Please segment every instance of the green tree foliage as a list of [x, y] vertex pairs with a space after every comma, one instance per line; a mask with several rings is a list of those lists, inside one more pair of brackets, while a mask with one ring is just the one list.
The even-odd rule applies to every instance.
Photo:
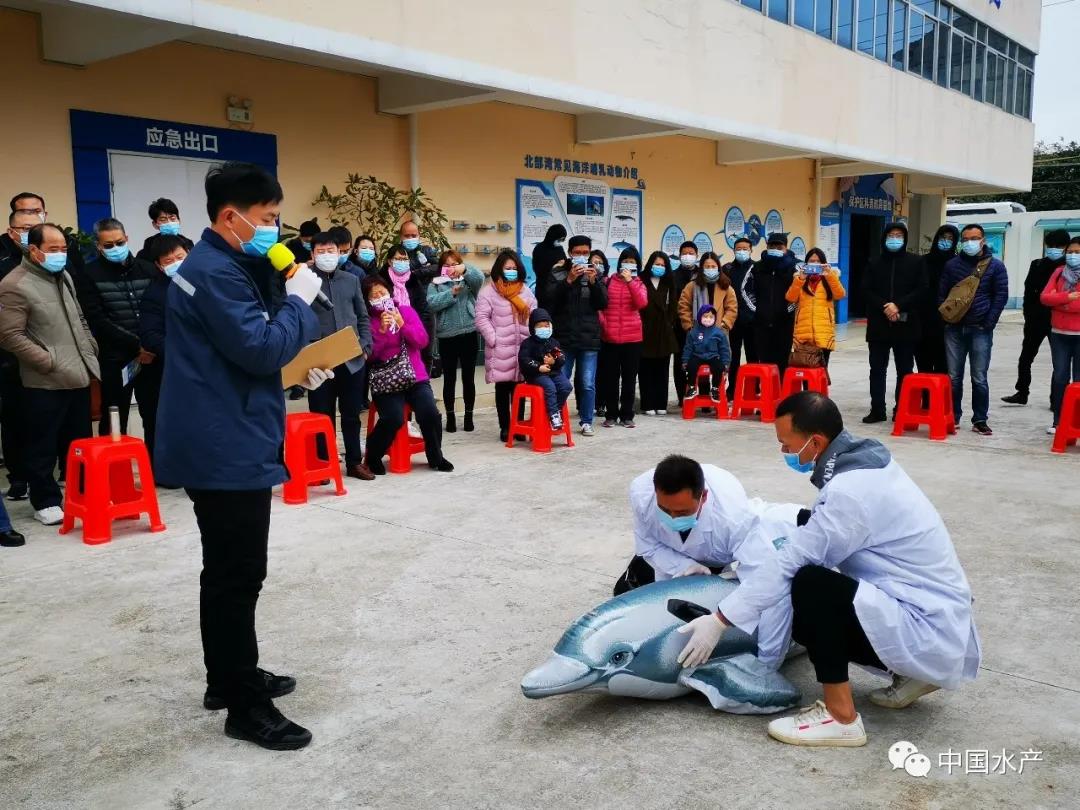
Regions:
[[957, 198], [956, 202], [971, 202], [1000, 201], [1005, 198], [1022, 204], [1030, 211], [1065, 210], [1080, 208], [1080, 144], [1075, 141], [1066, 142], [1062, 139], [1052, 143], [1038, 142], [1035, 148], [1032, 188], [1030, 192], [1013, 195], [994, 194]]

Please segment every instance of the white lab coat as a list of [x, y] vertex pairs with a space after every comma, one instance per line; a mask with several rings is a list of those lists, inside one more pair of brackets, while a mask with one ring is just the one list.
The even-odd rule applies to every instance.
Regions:
[[[684, 543], [679, 535], [662, 523], [658, 513], [651, 469], [637, 477], [630, 486], [630, 499], [634, 522], [635, 551], [653, 567], [657, 580], [666, 580], [678, 575], [694, 562], [713, 567], [720, 567], [738, 562], [737, 573], [740, 577], [753, 575], [776, 552], [771, 540], [794, 529], [799, 506], [794, 504], [770, 504], [758, 499], [748, 499], [740, 482], [730, 473], [713, 465], [702, 465], [708, 494], [697, 523]], [[783, 662], [789, 647], [792, 615], [789, 600], [764, 611], [758, 630], [759, 659], [774, 670]]]
[[834, 475], [821, 490], [808, 523], [796, 529], [775, 555], [752, 576], [741, 577], [740, 586], [721, 603], [720, 609], [730, 622], [750, 633], [778, 601], [790, 605], [791, 579], [801, 567], [812, 564], [836, 569], [860, 582], [854, 600], [855, 613], [875, 652], [890, 671], [951, 689], [976, 676], [981, 656], [980, 643], [972, 617], [970, 589], [947, 530], [932, 503], [893, 459], [884, 468], [854, 469]]

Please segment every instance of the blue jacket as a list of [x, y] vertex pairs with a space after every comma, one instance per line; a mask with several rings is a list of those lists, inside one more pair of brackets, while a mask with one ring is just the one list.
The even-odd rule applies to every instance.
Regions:
[[281, 459], [284, 434], [285, 406], [280, 371], [305, 345], [319, 336], [319, 322], [311, 307], [295, 296], [287, 296], [272, 318], [265, 295], [259, 291], [273, 271], [267, 260], [238, 253], [209, 228], [187, 258], [167, 291], [165, 368], [157, 420], [155, 475], [175, 486], [197, 489], [238, 490], [267, 489], [287, 479]]
[[731, 353], [729, 340], [724, 330], [716, 326], [705, 328], [700, 323], [696, 323], [687, 335], [682, 357], [682, 364], [687, 364], [692, 357], [704, 360], [718, 358], [725, 368], [729, 366], [731, 358]]
[[138, 331], [141, 346], [157, 356], [156, 362], [163, 363], [165, 351], [165, 316], [167, 292], [171, 284], [171, 279], [159, 270], [157, 275], [151, 282], [144, 293], [141, 301]]
[[[991, 330], [995, 328], [1009, 297], [1007, 270], [1003, 262], [996, 258], [991, 258], [989, 266], [981, 279], [971, 306], [963, 319], [957, 326], [977, 326]], [[978, 262], [991, 254], [984, 244], [983, 253], [972, 258], [964, 254], [958, 255], [947, 262], [942, 271], [938, 292], [938, 303], [941, 304], [955, 285], [975, 272]]]

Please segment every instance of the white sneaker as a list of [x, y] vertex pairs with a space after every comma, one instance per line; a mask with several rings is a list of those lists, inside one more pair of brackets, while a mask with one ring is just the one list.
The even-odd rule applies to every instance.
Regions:
[[782, 718], [771, 721], [768, 726], [768, 734], [775, 739], [790, 744], [808, 746], [857, 747], [866, 745], [867, 739], [861, 717], [857, 713], [855, 721], [849, 724], [843, 724], [833, 718], [823, 702], [819, 700], [813, 706], [807, 707], [791, 717]]
[[652, 409], [643, 411], [644, 416], [645, 415], [654, 416], [657, 414], [657, 410]]
[[1056, 435], [1057, 427], [1056, 425], [1052, 425], [1046, 429], [1046, 435]]
[[34, 516], [41, 524], [48, 526], [52, 526], [62, 524], [64, 517], [64, 511], [58, 506], [51, 506], [43, 509], [35, 511]]
[[939, 690], [938, 686], [894, 673], [892, 684], [888, 687], [875, 690], [870, 693], [870, 701], [876, 705], [887, 708], [896, 709], [906, 708], [920, 697]]
[[581, 424], [581, 435], [589, 437], [594, 436], [594, 430], [592, 424]]
[[657, 415], [667, 415], [668, 411], [665, 409], [659, 409], [655, 412], [656, 414]]
[[410, 420], [407, 424], [408, 433], [411, 438], [422, 438], [422, 434], [418, 424]]

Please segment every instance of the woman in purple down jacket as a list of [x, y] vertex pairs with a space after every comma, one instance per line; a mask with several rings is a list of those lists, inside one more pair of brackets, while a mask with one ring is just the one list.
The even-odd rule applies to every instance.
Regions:
[[[378, 276], [368, 276], [361, 286], [371, 321], [372, 347], [369, 366], [372, 375], [371, 391], [373, 406], [377, 409], [378, 420], [367, 438], [365, 465], [375, 475], [387, 473], [382, 460], [405, 420], [404, 409], [406, 405], [412, 408], [424, 439], [426, 456], [431, 467], [439, 472], [452, 472], [454, 467], [441, 453], [442, 424], [421, 352], [429, 344], [429, 337], [418, 314], [411, 306], [395, 304], [385, 281]], [[403, 349], [406, 353], [416, 381], [405, 391], [388, 393], [379, 391], [374, 379], [380, 366], [394, 359]]]
[[514, 388], [521, 378], [518, 361], [518, 351], [523, 340], [529, 337], [528, 316], [536, 307], [536, 301], [530, 289], [523, 282], [525, 272], [523, 263], [517, 253], [511, 250], [503, 250], [496, 258], [490, 275], [492, 283], [483, 287], [477, 298], [475, 320], [476, 326], [485, 343], [485, 376], [487, 383], [495, 383], [496, 405], [500, 430], [500, 440], [506, 442], [509, 433], [511, 400]]

